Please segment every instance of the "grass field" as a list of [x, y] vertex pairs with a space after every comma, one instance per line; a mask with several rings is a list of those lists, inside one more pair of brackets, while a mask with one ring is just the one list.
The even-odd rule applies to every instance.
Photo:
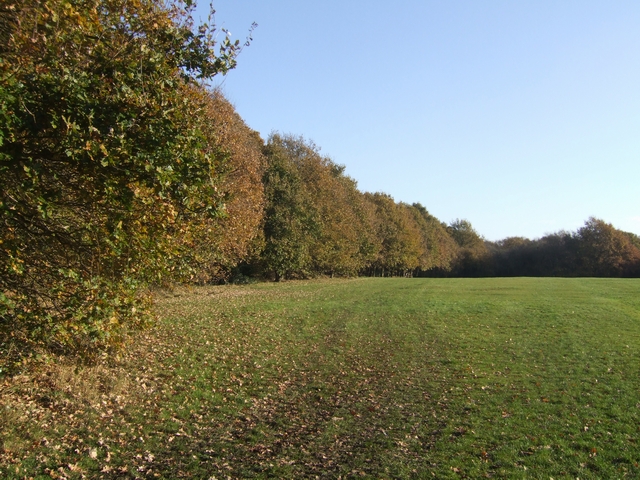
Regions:
[[181, 290], [158, 296], [159, 325], [132, 345], [122, 358], [89, 367], [61, 363], [35, 366], [28, 373], [0, 384], [0, 478], [9, 478], [415, 478], [640, 478], [640, 280], [608, 279], [379, 279], [327, 280]]

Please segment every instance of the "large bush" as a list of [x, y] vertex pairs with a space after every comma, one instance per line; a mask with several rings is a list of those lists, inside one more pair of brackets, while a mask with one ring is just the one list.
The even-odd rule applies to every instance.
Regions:
[[190, 15], [192, 7], [152, 0], [22, 0], [6, 3], [0, 14], [0, 299], [0, 355], [4, 360], [37, 345], [88, 352], [120, 342], [126, 329], [146, 321], [149, 306], [140, 287], [166, 278], [190, 276], [190, 247], [208, 234], [206, 219], [224, 215], [225, 194], [220, 190], [228, 154], [213, 141], [211, 129], [203, 128], [213, 98], [200, 83], [233, 67], [240, 45], [226, 40], [216, 46], [213, 27], [193, 25]]

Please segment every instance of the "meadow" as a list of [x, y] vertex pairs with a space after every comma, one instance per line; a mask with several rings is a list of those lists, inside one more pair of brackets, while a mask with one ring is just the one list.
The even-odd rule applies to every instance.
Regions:
[[69, 360], [34, 363], [20, 376], [0, 380], [0, 478], [493, 478], [639, 478], [640, 469], [640, 279], [545, 278], [439, 279], [362, 278], [177, 289], [157, 294], [158, 325], [138, 336], [120, 356], [109, 356], [96, 365], [82, 365]]

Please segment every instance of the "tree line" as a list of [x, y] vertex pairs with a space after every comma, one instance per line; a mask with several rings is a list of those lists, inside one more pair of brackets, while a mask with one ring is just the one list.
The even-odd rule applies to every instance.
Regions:
[[591, 217], [575, 232], [562, 231], [534, 240], [518, 237], [512, 237], [496, 242], [487, 242], [483, 256], [474, 266], [467, 265], [484, 276], [576, 276], [599, 277], [640, 277], [640, 237], [632, 233], [620, 231], [605, 221]]
[[283, 278], [301, 278], [320, 275], [419, 276], [569, 276], [640, 277], [640, 237], [617, 229], [605, 221], [591, 217], [575, 232], [562, 231], [533, 240], [520, 237], [511, 237], [495, 242], [486, 241], [473, 227], [469, 221], [457, 219], [447, 225], [433, 216], [419, 203], [409, 204], [397, 202], [387, 194], [359, 192], [355, 181], [344, 174], [344, 167], [321, 155], [317, 146], [301, 137], [272, 134], [263, 150], [266, 164], [263, 185], [265, 195], [264, 244], [257, 257], [241, 263], [238, 270], [257, 276], [279, 280]]
[[258, 277], [275, 280], [326, 276], [432, 276], [561, 275], [640, 276], [640, 242], [637, 236], [620, 231], [601, 220], [591, 219], [576, 233], [561, 232], [535, 240], [513, 238], [487, 243], [465, 219], [446, 224], [433, 217], [423, 205], [397, 202], [388, 194], [361, 192], [342, 166], [321, 154], [318, 147], [303, 137], [273, 133], [266, 141], [249, 128], [222, 94], [208, 86], [211, 79], [234, 68], [243, 44], [226, 37], [219, 41], [215, 25], [194, 23], [192, 2], [145, 0], [24, 0], [5, 2], [0, 8], [0, 367], [5, 371], [26, 355], [41, 350], [93, 354], [121, 346], [131, 329], [141, 327], [152, 319], [150, 287], [184, 283], [212, 283]]

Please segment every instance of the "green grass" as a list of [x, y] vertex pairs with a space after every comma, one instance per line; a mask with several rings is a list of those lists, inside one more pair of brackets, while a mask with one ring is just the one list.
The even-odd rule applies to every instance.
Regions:
[[602, 478], [640, 478], [640, 280], [608, 279], [512, 279], [377, 279], [333, 280], [185, 290], [159, 298], [160, 324], [131, 347], [125, 357], [97, 366], [43, 365], [0, 386], [1, 429], [0, 478], [315, 478]]

